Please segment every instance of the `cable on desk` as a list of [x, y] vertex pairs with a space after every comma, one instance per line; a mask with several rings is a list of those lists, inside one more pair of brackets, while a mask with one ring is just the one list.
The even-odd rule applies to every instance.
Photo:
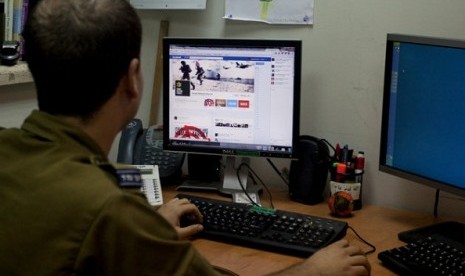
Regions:
[[289, 186], [289, 182], [278, 169], [271, 160], [270, 158], [267, 158], [268, 163], [271, 165], [274, 170], [280, 177], [287, 186]]
[[[251, 203], [256, 206], [260, 206], [261, 205], [257, 204], [255, 200], [253, 200], [247, 191], [243, 184], [241, 180], [240, 173], [240, 172], [242, 165], [248, 165], [245, 163], [241, 163], [237, 169], [236, 168], [236, 172], [237, 178], [242, 190]], [[255, 183], [255, 178], [254, 181]], [[249, 172], [250, 174], [250, 171]]]
[[271, 207], [272, 208], [274, 209], [274, 206], [271, 193], [268, 188], [265, 184], [261, 179], [250, 166], [249, 164], [245, 163], [241, 163], [236, 170], [237, 178], [238, 176], [238, 181], [243, 191], [248, 198], [254, 205], [259, 206], [250, 196], [243, 185], [243, 184], [240, 178], [240, 171], [242, 166], [246, 166], [249, 172], [250, 173], [257, 179], [266, 191], [268, 194]]
[[334, 152], [336, 152], [336, 150], [334, 146], [328, 141], [326, 139], [323, 138], [319, 140], [321, 141], [328, 145], [333, 151]]
[[376, 247], [372, 244], [361, 237], [356, 231], [353, 227], [349, 226], [347, 227], [350, 229], [351, 229], [358, 239], [362, 241], [362, 242], [366, 244], [373, 249], [368, 250], [365, 254], [366, 255], [370, 254], [376, 251]]
[[435, 197], [435, 201], [434, 206], [433, 214], [435, 218], [438, 216], [438, 209], [439, 199], [440, 189], [436, 189]]
[[[266, 158], [266, 159], [273, 169], [288, 187], [289, 185], [289, 180], [284, 177], [282, 172], [280, 172], [278, 168], [275, 165], [270, 158]], [[324, 139], [319, 139], [319, 142], [323, 142], [333, 150], [333, 152], [337, 152], [335, 148], [330, 142], [323, 138]], [[327, 157], [329, 160], [333, 160], [333, 156], [331, 155], [329, 151], [326, 152]]]

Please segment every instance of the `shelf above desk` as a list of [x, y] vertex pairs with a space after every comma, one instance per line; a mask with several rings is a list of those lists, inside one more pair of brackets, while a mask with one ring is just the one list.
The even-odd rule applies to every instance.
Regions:
[[28, 83], [33, 82], [33, 79], [31, 74], [28, 68], [27, 63], [23, 62], [19, 62], [17, 65], [13, 66], [8, 66], [0, 65], [0, 86], [15, 84], [24, 83]]

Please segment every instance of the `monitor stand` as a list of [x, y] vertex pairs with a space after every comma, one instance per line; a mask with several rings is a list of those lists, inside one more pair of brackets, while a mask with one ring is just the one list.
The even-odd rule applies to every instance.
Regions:
[[[209, 182], [200, 180], [186, 180], [175, 189], [179, 191], [206, 191], [217, 192], [223, 195], [234, 197], [235, 194], [243, 194], [245, 189], [250, 195], [254, 195], [258, 197], [258, 193], [263, 189], [258, 185], [252, 185], [248, 184], [248, 168], [243, 165], [238, 174], [236, 167], [236, 157], [231, 156], [227, 156], [224, 165], [222, 181], [213, 181]], [[250, 164], [250, 158], [242, 157], [241, 159], [241, 163], [237, 164], [237, 168], [242, 163]]]

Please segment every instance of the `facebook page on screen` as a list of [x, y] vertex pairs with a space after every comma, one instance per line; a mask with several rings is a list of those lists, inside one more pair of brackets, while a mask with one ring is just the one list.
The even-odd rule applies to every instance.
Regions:
[[294, 71], [295, 53], [293, 48], [266, 48], [216, 47], [171, 45], [169, 51], [169, 73], [169, 85], [170, 89], [169, 98], [169, 138], [184, 143], [216, 144], [222, 147], [241, 145], [257, 150], [277, 150], [269, 147], [278, 147], [282, 150], [289, 150], [292, 145], [294, 96]]

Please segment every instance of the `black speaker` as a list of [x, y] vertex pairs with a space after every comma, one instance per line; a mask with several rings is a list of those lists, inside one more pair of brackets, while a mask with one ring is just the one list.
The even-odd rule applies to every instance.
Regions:
[[323, 193], [327, 182], [328, 172], [331, 161], [328, 145], [321, 139], [312, 136], [304, 135], [299, 137], [298, 152], [298, 159], [291, 161], [289, 184], [289, 194], [291, 199], [298, 202], [311, 205], [319, 203], [323, 201]]

